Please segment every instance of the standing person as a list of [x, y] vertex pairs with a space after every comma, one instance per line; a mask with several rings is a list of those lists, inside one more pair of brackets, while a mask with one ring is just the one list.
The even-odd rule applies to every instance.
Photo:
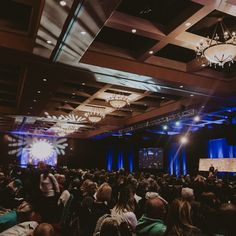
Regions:
[[209, 168], [209, 177], [215, 176], [214, 175], [215, 169], [212, 163], [211, 166]]
[[40, 176], [40, 188], [42, 195], [41, 205], [41, 209], [42, 219], [46, 222], [53, 222], [56, 220], [57, 212], [57, 197], [60, 192], [59, 187], [59, 185], [56, 179], [53, 174], [50, 173], [48, 168], [46, 168]]

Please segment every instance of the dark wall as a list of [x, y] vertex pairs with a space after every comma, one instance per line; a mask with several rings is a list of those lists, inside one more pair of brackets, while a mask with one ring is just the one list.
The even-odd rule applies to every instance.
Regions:
[[[106, 168], [106, 154], [108, 147], [113, 146], [118, 148], [128, 149], [132, 146], [134, 153], [134, 170], [138, 170], [138, 152], [141, 147], [162, 147], [164, 150], [164, 167], [167, 171], [167, 154], [172, 142], [179, 142], [179, 136], [158, 135], [143, 133], [145, 132], [136, 132], [134, 135], [126, 137], [110, 137], [103, 140], [90, 140], [68, 139], [69, 146], [66, 150], [66, 156], [59, 156], [58, 161], [59, 165], [67, 165], [71, 167], [90, 168]], [[204, 128], [190, 135], [188, 144], [186, 146], [187, 168], [190, 173], [195, 171], [198, 167], [199, 158], [208, 157], [207, 144], [209, 139], [222, 138], [226, 137], [231, 144], [236, 141], [236, 125], [221, 125], [208, 128]], [[17, 157], [8, 155], [8, 143], [3, 133], [0, 136], [0, 164], [8, 163], [14, 161]], [[125, 160], [125, 167], [127, 167], [127, 161]]]

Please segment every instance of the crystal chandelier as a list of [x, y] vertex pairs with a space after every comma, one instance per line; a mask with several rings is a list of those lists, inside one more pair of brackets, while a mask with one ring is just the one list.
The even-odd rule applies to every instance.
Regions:
[[113, 108], [118, 109], [122, 108], [127, 105], [129, 105], [129, 100], [127, 96], [117, 94], [113, 94], [110, 98], [107, 99], [107, 101]]
[[97, 123], [101, 121], [105, 116], [104, 109], [102, 108], [103, 109], [99, 108], [101, 109], [98, 108], [94, 108], [93, 111], [86, 113], [85, 112], [85, 117], [92, 123]]
[[212, 64], [216, 67], [217, 65], [222, 67], [223, 68], [226, 63], [230, 66], [234, 61], [236, 54], [236, 33], [234, 32], [229, 31], [228, 29], [223, 22], [221, 18], [217, 23], [214, 30], [213, 34], [211, 38], [208, 35], [207, 39], [201, 41], [197, 47], [196, 48], [196, 52], [197, 56], [199, 56], [208, 60], [210, 67]]

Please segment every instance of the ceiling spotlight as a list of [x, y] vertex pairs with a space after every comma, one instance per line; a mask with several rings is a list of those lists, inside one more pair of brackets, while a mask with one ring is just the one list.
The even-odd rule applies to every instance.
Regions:
[[74, 96], [77, 94], [74, 92], [71, 94]]
[[82, 35], [86, 35], [86, 32], [85, 31], [81, 31], [80, 34]]
[[33, 108], [31, 105], [30, 109], [32, 110]]
[[195, 95], [192, 94], [189, 96], [193, 97]]
[[193, 118], [193, 119], [195, 122], [199, 122], [200, 121], [200, 117], [198, 115]]
[[42, 80], [45, 82], [47, 82], [47, 79], [45, 78]]
[[201, 106], [202, 109], [206, 107], [205, 106]]
[[176, 127], [180, 126], [180, 121], [176, 121], [175, 124], [175, 126], [178, 126]]
[[188, 27], [192, 25], [190, 22], [188, 22], [184, 25]]
[[36, 102], [38, 100], [34, 99], [33, 102]]
[[188, 138], [185, 136], [184, 136], [180, 138], [180, 142], [183, 144], [186, 144], [188, 142]]
[[42, 92], [39, 90], [36, 92], [39, 94]]
[[132, 29], [131, 31], [132, 33], [136, 33], [138, 31], [136, 29]]
[[165, 124], [163, 127], [163, 130], [167, 130], [168, 128], [167, 124], [166, 126]]
[[67, 2], [62, 0], [59, 2], [61, 6], [66, 6], [67, 3], [65, 3]]
[[52, 41], [50, 40], [45, 41], [48, 43], [46, 44], [52, 44]]
[[155, 52], [151, 50], [150, 52], [149, 50], [149, 54], [153, 54]]
[[84, 86], [85, 84], [83, 81], [82, 85]]
[[161, 97], [161, 99], [165, 99], [165, 97]]
[[178, 86], [181, 88], [183, 88], [183, 85]]

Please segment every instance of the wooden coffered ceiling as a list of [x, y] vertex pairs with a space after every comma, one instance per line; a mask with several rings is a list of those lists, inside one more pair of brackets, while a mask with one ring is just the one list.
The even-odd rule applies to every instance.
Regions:
[[[220, 109], [224, 106], [236, 106], [235, 94], [236, 90], [236, 63], [230, 67], [220, 68], [209, 67], [203, 59], [196, 59], [195, 48], [201, 39], [212, 33], [215, 24], [219, 18], [224, 18], [225, 23], [231, 31], [236, 31], [236, 2], [232, 0], [168, 0], [162, 1], [150, 0], [146, 1], [138, 0], [65, 0], [66, 5], [62, 6], [59, 0], [32, 1], [20, 0], [4, 0], [0, 10], [0, 112], [4, 117], [0, 123], [0, 130], [7, 131], [23, 127], [20, 122], [14, 125], [14, 120], [11, 115], [26, 117], [43, 117], [45, 112], [56, 116], [71, 114], [82, 116], [96, 107], [102, 108], [106, 114], [106, 118], [94, 126], [88, 123], [72, 137], [88, 138], [111, 130], [115, 130], [177, 111], [186, 108], [192, 107], [199, 109], [204, 106], [205, 112]], [[126, 95], [130, 101], [130, 105], [118, 110], [113, 109], [105, 100], [114, 93]], [[41, 129], [44, 124], [35, 118], [34, 128], [40, 123]], [[54, 123], [45, 124], [45, 129], [52, 127]], [[10, 129], [6, 124], [10, 118], [12, 125]]]

